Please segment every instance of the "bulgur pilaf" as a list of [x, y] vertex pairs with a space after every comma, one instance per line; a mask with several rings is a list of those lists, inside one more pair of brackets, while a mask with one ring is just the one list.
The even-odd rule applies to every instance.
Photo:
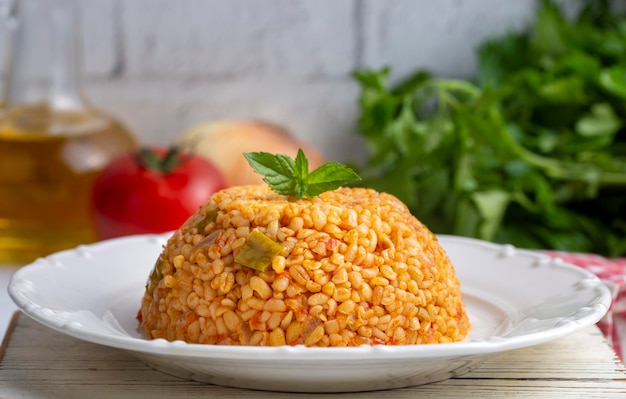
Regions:
[[[408, 344], [443, 343], [464, 340], [470, 328], [453, 265], [433, 234], [411, 214], [405, 205], [394, 196], [363, 188], [342, 188], [324, 193], [311, 199], [298, 200], [277, 194], [265, 185], [232, 187], [218, 192], [173, 234], [165, 246], [150, 277], [138, 316], [142, 329], [151, 337], [205, 344], [260, 345], [354, 346], [364, 344]], [[270, 239], [276, 250], [258, 270], [236, 262], [253, 232]]]

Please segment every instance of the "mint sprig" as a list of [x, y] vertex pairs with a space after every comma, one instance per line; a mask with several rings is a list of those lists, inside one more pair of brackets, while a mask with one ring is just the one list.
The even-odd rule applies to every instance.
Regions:
[[266, 152], [247, 152], [243, 154], [246, 159], [255, 172], [263, 176], [263, 180], [278, 194], [296, 197], [297, 199], [314, 197], [326, 191], [333, 190], [347, 183], [361, 179], [354, 170], [344, 165], [333, 162], [328, 162], [309, 173], [308, 159], [300, 148], [295, 159], [283, 154], [273, 154]]

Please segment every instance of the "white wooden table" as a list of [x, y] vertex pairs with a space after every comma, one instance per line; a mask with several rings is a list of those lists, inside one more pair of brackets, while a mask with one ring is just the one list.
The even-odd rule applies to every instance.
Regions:
[[11, 265], [0, 263], [0, 339], [4, 336], [13, 314], [18, 308], [9, 297], [7, 290], [8, 284], [13, 273], [19, 269], [19, 265]]
[[626, 369], [606, 342], [601, 333], [595, 326], [560, 340], [537, 346], [496, 355], [474, 371], [454, 379], [416, 387], [385, 391], [342, 394], [306, 394], [253, 391], [209, 385], [184, 380], [155, 371], [139, 362], [123, 351], [88, 343], [60, 334], [16, 312], [0, 350], [0, 399], [70, 398], [117, 398], [168, 398], [279, 398], [410, 398], [609, 398], [626, 398]]

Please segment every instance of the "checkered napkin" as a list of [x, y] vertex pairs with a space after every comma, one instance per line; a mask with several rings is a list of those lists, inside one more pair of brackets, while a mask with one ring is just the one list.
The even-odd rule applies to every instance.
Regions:
[[558, 257], [564, 261], [581, 267], [595, 274], [611, 289], [613, 296], [613, 302], [611, 307], [606, 315], [598, 324], [598, 325], [615, 351], [622, 361], [626, 361], [626, 258], [606, 258], [598, 255], [548, 251], [549, 256]]

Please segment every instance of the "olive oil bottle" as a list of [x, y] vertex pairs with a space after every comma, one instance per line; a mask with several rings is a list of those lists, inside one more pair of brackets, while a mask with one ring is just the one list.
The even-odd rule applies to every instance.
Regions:
[[90, 214], [91, 191], [95, 177], [111, 160], [121, 154], [136, 148], [136, 140], [122, 124], [90, 104], [81, 87], [80, 56], [80, 37], [78, 23], [78, 2], [74, 0], [12, 0], [4, 16], [4, 29], [7, 34], [7, 53], [0, 105], [0, 263], [26, 263], [38, 257], [94, 241], [96, 237]]

